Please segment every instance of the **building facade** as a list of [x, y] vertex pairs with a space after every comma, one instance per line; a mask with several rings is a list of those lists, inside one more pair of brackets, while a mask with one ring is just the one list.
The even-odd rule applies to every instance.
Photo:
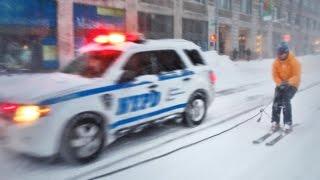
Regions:
[[[244, 58], [249, 49], [252, 58], [263, 57], [274, 57], [277, 45], [282, 41], [286, 41], [294, 53], [298, 55], [302, 55], [320, 51], [319, 47], [320, 43], [319, 39], [320, 31], [319, 27], [320, 23], [319, 19], [317, 17], [320, 13], [317, 9], [320, 5], [320, 1], [315, 0], [233, 0], [218, 0], [216, 1], [218, 32], [218, 51], [222, 54], [227, 54], [231, 55], [234, 50], [237, 50], [239, 58]], [[265, 18], [265, 11], [270, 11], [270, 18]]]
[[206, 50], [216, 49], [219, 53], [232, 56], [236, 55], [238, 59], [274, 57], [276, 46], [282, 41], [287, 41], [294, 52], [298, 55], [302, 55], [320, 51], [320, 21], [317, 17], [320, 13], [317, 9], [320, 5], [319, 0], [36, 0], [25, 2], [18, 0], [0, 2], [0, 51], [1, 59], [0, 64], [8, 62], [29, 68], [34, 69], [58, 69], [69, 63], [77, 54], [77, 49], [85, 43], [88, 32], [101, 26], [124, 31], [144, 33], [147, 38], [155, 39], [166, 38], [183, 38], [194, 42]]
[[[90, 27], [83, 30], [87, 30], [101, 24], [109, 26], [116, 25], [116, 28], [131, 32], [140, 32], [144, 34], [146, 38], [152, 39], [169, 38], [183, 38], [194, 42], [200, 46], [205, 50], [209, 49], [209, 42], [208, 38], [209, 34], [215, 33], [214, 14], [214, 5], [213, 0], [125, 0], [94, 0], [72, 0], [68, 1], [58, 0], [58, 18], [59, 58], [63, 62], [61, 65], [65, 65], [74, 55], [75, 49], [81, 45], [81, 37], [83, 39], [82, 26]], [[118, 18], [117, 22], [112, 21]], [[93, 13], [83, 13], [90, 11]], [[105, 15], [100, 13], [105, 11]], [[99, 17], [89, 19], [95, 16]], [[72, 13], [65, 13], [67, 12], [74, 12]], [[95, 15], [94, 12], [99, 13]], [[109, 19], [106, 14], [110, 16]]]

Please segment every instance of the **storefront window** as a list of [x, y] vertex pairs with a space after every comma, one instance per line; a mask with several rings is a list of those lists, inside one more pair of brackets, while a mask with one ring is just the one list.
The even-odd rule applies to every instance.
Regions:
[[252, 0], [241, 0], [240, 9], [241, 12], [246, 14], [251, 15], [252, 13]]
[[18, 39], [2, 36], [1, 39], [1, 47], [0, 52], [1, 50], [0, 59], [0, 64], [3, 67], [10, 69], [31, 69], [32, 67], [32, 48], [30, 44], [26, 42], [22, 42]]
[[189, 19], [183, 19], [183, 39], [185, 39], [191, 41], [200, 46], [203, 50], [207, 50], [208, 48], [208, 22], [206, 21], [201, 21]]
[[[28, 69], [31, 71], [39, 71], [57, 69], [58, 67], [58, 62], [56, 48], [56, 0], [45, 0], [47, 1], [39, 0], [27, 1], [15, 0], [8, 1], [0, 1], [0, 64], [2, 68], [21, 69]], [[48, 56], [48, 52], [50, 52], [50, 56]]]
[[139, 12], [138, 15], [139, 28], [139, 32], [142, 32], [148, 38], [152, 39], [169, 38], [173, 38], [173, 17], [171, 16], [162, 15]]
[[232, 4], [231, 6], [232, 2], [231, 0], [219, 0], [218, 2], [219, 8], [227, 10], [231, 10], [232, 8]]
[[115, 30], [124, 31], [125, 27], [125, 10], [121, 9], [106, 7], [74, 3], [74, 20], [75, 44], [75, 48], [78, 49], [86, 43], [85, 37], [94, 29], [101, 27], [106, 28], [110, 30]]

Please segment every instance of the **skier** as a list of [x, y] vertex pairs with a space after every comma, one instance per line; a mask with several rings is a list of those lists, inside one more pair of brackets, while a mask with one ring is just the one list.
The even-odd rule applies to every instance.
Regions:
[[272, 72], [273, 79], [276, 84], [275, 93], [272, 111], [272, 131], [276, 131], [280, 129], [280, 117], [281, 109], [283, 109], [284, 125], [284, 132], [288, 132], [292, 130], [292, 117], [291, 100], [294, 96], [299, 86], [301, 77], [301, 66], [299, 62], [295, 57], [289, 50], [287, 43], [283, 42], [277, 47], [277, 57], [273, 63]]

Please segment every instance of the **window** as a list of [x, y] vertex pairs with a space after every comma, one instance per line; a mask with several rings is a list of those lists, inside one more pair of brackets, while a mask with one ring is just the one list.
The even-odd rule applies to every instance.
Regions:
[[158, 68], [158, 72], [168, 72], [172, 71], [185, 69], [186, 66], [185, 65], [182, 61], [178, 54], [173, 50], [160, 50], [162, 51], [157, 51], [157, 59], [156, 57]]
[[295, 25], [300, 25], [300, 21], [302, 21], [299, 19], [303, 18], [298, 15], [296, 15], [295, 18]]
[[[136, 54], [132, 56], [124, 67], [123, 69], [127, 71], [133, 72], [133, 73], [135, 77], [143, 75], [147, 75], [158, 74], [164, 72], [169, 72], [177, 70], [185, 69], [185, 65], [182, 61], [177, 53], [173, 50], [161, 50], [159, 51], [155, 51], [141, 52]], [[134, 79], [131, 76], [130, 79]]]
[[174, 34], [173, 33], [173, 16], [169, 16], [156, 14], [145, 13], [143, 12], [139, 12], [138, 14], [139, 32], [142, 32], [147, 38], [154, 39], [169, 38], [173, 38]]
[[115, 51], [111, 50], [113, 51], [108, 51], [103, 54], [95, 54], [97, 53], [83, 55], [78, 57], [62, 70], [63, 73], [79, 75], [88, 78], [95, 78], [102, 77], [102, 76], [111, 66], [115, 61], [121, 54], [123, 52], [119, 51]]
[[274, 7], [273, 10], [273, 19], [276, 20], [280, 20], [281, 18], [281, 13], [280, 9], [282, 8], [278, 7]]
[[204, 50], [207, 50], [208, 48], [208, 22], [206, 21], [202, 21], [189, 19], [183, 18], [182, 23], [183, 27], [182, 30], [183, 31], [182, 38], [193, 42], [199, 46]]
[[204, 61], [199, 52], [198, 51], [193, 49], [194, 50], [184, 50], [185, 54], [188, 56], [192, 63], [192, 64], [196, 66], [201, 65], [205, 65]]
[[135, 54], [132, 56], [124, 67], [123, 69], [134, 73], [135, 77], [145, 75], [149, 75], [154, 74], [154, 67], [152, 62], [155, 56], [155, 52], [151, 51], [147, 52], [142, 52]]
[[241, 0], [240, 9], [241, 12], [246, 14], [251, 15], [252, 13], [252, 0]]
[[306, 16], [305, 20], [306, 18], [306, 28], [308, 31], [310, 24], [309, 18], [307, 18]]
[[292, 11], [288, 11], [287, 14], [287, 23], [291, 24], [292, 22]]
[[207, 0], [192, 0], [192, 1], [203, 4], [207, 4], [206, 3]]
[[0, 64], [4, 69], [11, 70], [27, 69], [31, 70], [34, 63], [33, 58], [33, 49], [35, 49], [34, 45], [31, 43], [29, 38], [25, 38], [25, 39], [12, 36], [12, 37], [4, 35], [0, 35]]
[[232, 4], [231, 6], [232, 2], [231, 0], [219, 0], [218, 3], [219, 8], [229, 10], [233, 9], [232, 8]]

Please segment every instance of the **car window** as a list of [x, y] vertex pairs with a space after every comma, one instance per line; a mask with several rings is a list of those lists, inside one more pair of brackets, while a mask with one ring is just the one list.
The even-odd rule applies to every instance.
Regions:
[[191, 50], [184, 50], [185, 53], [188, 57], [192, 63], [193, 65], [197, 66], [201, 65], [205, 65], [204, 61], [202, 57], [198, 51], [199, 50], [193, 49]]
[[123, 70], [134, 72], [135, 76], [149, 75], [154, 74], [153, 67], [153, 63], [151, 62], [152, 60], [155, 56], [153, 51], [149, 51], [151, 52], [140, 52], [135, 54], [129, 59], [127, 63], [124, 67]]
[[80, 76], [88, 78], [97, 78], [102, 76], [111, 66], [121, 54], [123, 52], [117, 51], [107, 51], [109, 52], [104, 54], [98, 53], [85, 54], [83, 55], [78, 57], [74, 60], [62, 70], [63, 73], [80, 75]]
[[156, 59], [158, 66], [158, 72], [168, 72], [172, 71], [185, 69], [186, 67], [185, 65], [179, 56], [176, 51], [172, 50], [160, 50], [162, 51], [157, 51], [156, 55]]

